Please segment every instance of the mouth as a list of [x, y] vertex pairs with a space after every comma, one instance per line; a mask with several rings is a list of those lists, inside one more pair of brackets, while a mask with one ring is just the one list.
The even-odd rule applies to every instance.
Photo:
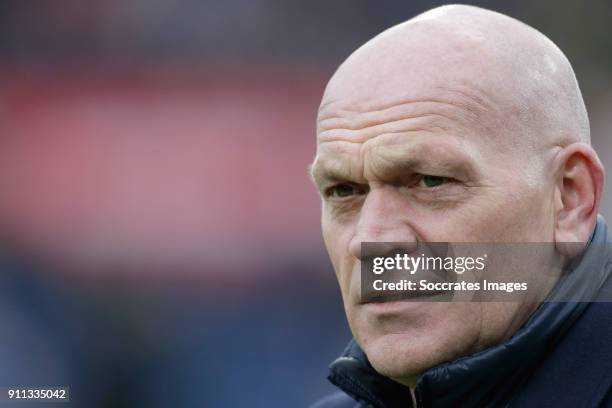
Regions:
[[454, 290], [416, 290], [414, 291], [400, 291], [399, 293], [371, 294], [372, 295], [366, 293], [358, 304], [364, 305], [367, 304], [377, 304], [407, 302], [443, 302], [452, 300], [455, 292]]

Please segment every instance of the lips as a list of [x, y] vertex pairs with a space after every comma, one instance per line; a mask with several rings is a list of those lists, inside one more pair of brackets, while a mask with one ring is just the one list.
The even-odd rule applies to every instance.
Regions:
[[[383, 303], [401, 301], [451, 301], [455, 292], [454, 290], [422, 290], [418, 289], [418, 282], [415, 282], [416, 288], [415, 290], [395, 290], [377, 291], [371, 286], [366, 290], [362, 290], [362, 295], [360, 304], [377, 303]], [[434, 282], [434, 280], [427, 280], [430, 282]]]

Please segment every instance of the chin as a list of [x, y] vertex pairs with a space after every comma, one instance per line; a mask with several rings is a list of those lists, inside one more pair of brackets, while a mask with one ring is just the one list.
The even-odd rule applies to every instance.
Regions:
[[[367, 324], [363, 325], [361, 330], [354, 331], [358, 343], [364, 351], [375, 370], [381, 374], [397, 381], [414, 378], [431, 368], [442, 363], [452, 361], [462, 356], [468, 355], [476, 351], [480, 333], [478, 325], [478, 319], [466, 319], [474, 314], [458, 314], [450, 312], [445, 315], [434, 313], [437, 317], [430, 315], [416, 324], [397, 325], [391, 330], [382, 330], [378, 324], [371, 326]], [[438, 304], [441, 309], [445, 309], [444, 305]]]
[[418, 376], [428, 369], [447, 360], [446, 353], [435, 345], [436, 341], [431, 341], [426, 344], [414, 341], [414, 336], [407, 334], [387, 334], [370, 341], [366, 340], [362, 347], [374, 369], [381, 374], [387, 377], [397, 380], [405, 378], [413, 378]]

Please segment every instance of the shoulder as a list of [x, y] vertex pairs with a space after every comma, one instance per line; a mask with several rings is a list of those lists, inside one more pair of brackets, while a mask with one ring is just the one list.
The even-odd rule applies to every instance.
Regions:
[[[610, 354], [612, 341], [612, 303], [598, 302], [592, 303], [559, 343], [553, 348], [538, 370], [531, 376], [515, 400], [515, 406], [530, 406], [526, 402], [541, 402], [541, 407], [556, 406], [600, 406], [611, 402], [612, 394], [612, 358]], [[560, 386], [565, 391], [560, 393]]]
[[309, 408], [362, 408], [367, 406], [361, 404], [346, 394], [342, 392], [338, 392], [325, 397], [318, 401]]

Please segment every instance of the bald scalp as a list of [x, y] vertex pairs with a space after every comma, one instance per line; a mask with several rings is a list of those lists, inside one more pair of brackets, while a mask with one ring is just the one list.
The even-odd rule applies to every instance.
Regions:
[[569, 61], [558, 47], [539, 31], [508, 16], [473, 6], [450, 5], [433, 9], [389, 29], [369, 41], [353, 53], [338, 69], [327, 85], [319, 111], [317, 130], [320, 140], [334, 122], [334, 118], [367, 117], [367, 113], [384, 110], [398, 103], [442, 100], [463, 109], [466, 120], [477, 126], [483, 134], [502, 134], [502, 139], [495, 142], [524, 151], [541, 153], [543, 149], [579, 142], [590, 144], [588, 117], [577, 81]]

